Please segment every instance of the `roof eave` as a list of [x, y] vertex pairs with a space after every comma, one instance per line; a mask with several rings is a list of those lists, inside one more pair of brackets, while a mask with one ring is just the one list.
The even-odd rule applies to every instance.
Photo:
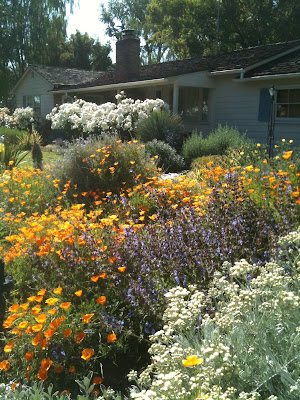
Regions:
[[174, 77], [164, 78], [160, 78], [148, 80], [117, 83], [104, 85], [94, 86], [90, 86], [78, 88], [62, 89], [52, 90], [49, 92], [56, 93], [63, 93], [67, 92], [69, 93], [76, 92], [97, 91], [101, 91], [117, 89], [132, 87], [147, 86], [152, 86], [158, 84], [163, 84], [174, 83], [177, 77], [176, 76]]
[[243, 68], [239, 68], [237, 69], [233, 69], [218, 71], [214, 71], [209, 73], [209, 76], [214, 76], [236, 74], [240, 74], [244, 72], [244, 70]]
[[234, 82], [241, 82], [239, 83], [248, 82], [252, 82], [260, 80], [275, 80], [282, 79], [295, 78], [300, 77], [300, 72], [296, 72], [298, 73], [279, 74], [269, 75], [264, 75], [256, 76], [248, 78], [238, 79], [233, 79]]

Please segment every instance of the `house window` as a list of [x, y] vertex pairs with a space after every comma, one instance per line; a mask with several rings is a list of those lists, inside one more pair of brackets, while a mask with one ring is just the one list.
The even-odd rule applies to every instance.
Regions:
[[181, 115], [185, 121], [198, 122], [208, 122], [208, 88], [183, 87], [179, 87], [179, 106], [178, 110]]
[[276, 118], [300, 118], [300, 89], [286, 89], [277, 91], [276, 112]]
[[41, 96], [35, 95], [26, 95], [28, 96], [23, 96], [23, 106], [24, 108], [29, 107], [33, 108], [34, 112], [37, 115], [35, 116], [40, 116], [41, 114]]

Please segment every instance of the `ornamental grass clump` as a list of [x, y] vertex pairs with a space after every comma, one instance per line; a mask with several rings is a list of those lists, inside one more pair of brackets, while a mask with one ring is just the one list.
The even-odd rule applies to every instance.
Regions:
[[145, 182], [147, 178], [158, 174], [155, 164], [145, 152], [144, 145], [136, 141], [122, 142], [117, 136], [108, 136], [98, 137], [92, 136], [87, 139], [78, 139], [68, 145], [65, 151], [61, 163], [54, 168], [52, 173], [55, 178], [59, 179], [61, 188], [70, 180], [72, 187], [76, 187], [76, 191], [71, 193], [71, 195], [83, 192], [89, 193], [94, 191], [119, 193], [122, 190], [134, 187], [137, 182]]
[[273, 261], [260, 266], [241, 260], [234, 263], [224, 262], [223, 267], [225, 274], [216, 273], [207, 290], [202, 291], [195, 285], [173, 288], [166, 295], [168, 306], [163, 317], [163, 328], [155, 333], [151, 338], [152, 344], [149, 350], [151, 357], [151, 364], [139, 376], [134, 372], [130, 373], [129, 378], [137, 381], [139, 389], [132, 389], [130, 398], [138, 400], [171, 400], [175, 399], [190, 400], [198, 399], [225, 400], [297, 400], [300, 395], [300, 383], [299, 355], [300, 349], [299, 314], [299, 286], [300, 228], [279, 240], [280, 249]]
[[146, 152], [156, 159], [157, 166], [161, 168], [165, 172], [179, 172], [183, 170], [185, 165], [184, 160], [176, 151], [175, 149], [165, 142], [154, 139], [145, 145]]

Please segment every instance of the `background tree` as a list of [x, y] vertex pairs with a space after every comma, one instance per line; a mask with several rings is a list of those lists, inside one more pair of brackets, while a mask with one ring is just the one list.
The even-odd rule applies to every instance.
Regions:
[[58, 60], [56, 61], [56, 65], [71, 68], [76, 68], [90, 70], [106, 70], [112, 63], [109, 54], [111, 50], [110, 44], [102, 45], [98, 40], [96, 41], [86, 33], [82, 34], [77, 30], [75, 34], [72, 34], [69, 40], [63, 45], [63, 49]]
[[167, 46], [158, 40], [154, 41], [150, 40], [153, 34], [151, 25], [146, 24], [145, 12], [150, 0], [125, 0], [121, 1], [117, 0], [109, 0], [106, 9], [104, 4], [101, 4], [101, 12], [100, 21], [106, 24], [106, 34], [110, 37], [120, 39], [122, 30], [127, 29], [134, 29], [140, 38], [142, 43], [141, 54], [141, 61], [148, 64], [161, 61], [167, 47]]

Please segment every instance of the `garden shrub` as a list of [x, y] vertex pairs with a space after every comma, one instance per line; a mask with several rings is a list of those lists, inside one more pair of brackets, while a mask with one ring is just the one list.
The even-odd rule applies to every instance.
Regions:
[[101, 105], [90, 103], [80, 99], [71, 104], [67, 103], [53, 109], [51, 113], [47, 115], [47, 119], [51, 120], [51, 128], [54, 130], [61, 130], [64, 134], [64, 138], [69, 140], [81, 136], [87, 136], [91, 134], [113, 133], [114, 134], [118, 133], [122, 138], [131, 138], [138, 121], [145, 118], [152, 112], [167, 107], [163, 100], [159, 99], [147, 99], [144, 101], [126, 98], [124, 94], [119, 94], [115, 96], [119, 102], [116, 104], [108, 102]]
[[241, 135], [238, 130], [228, 126], [229, 125], [223, 126], [219, 125], [217, 129], [204, 138], [201, 133], [193, 132], [191, 136], [184, 142], [182, 150], [182, 154], [188, 166], [190, 166], [193, 159], [204, 156], [213, 155], [224, 155], [229, 148], [236, 149], [240, 147], [246, 141], [245, 136]]
[[97, 191], [101, 193], [109, 191], [116, 193], [134, 186], [138, 180], [143, 183], [150, 176], [157, 173], [154, 162], [150, 162], [150, 157], [146, 155], [144, 146], [135, 141], [122, 143], [117, 136], [108, 136], [98, 137], [92, 136], [86, 140], [82, 139], [78, 139], [68, 145], [64, 152], [64, 156], [60, 164], [55, 167], [53, 171], [53, 176], [60, 182], [61, 188], [70, 181], [73, 186], [76, 185], [76, 192], [80, 198], [85, 199], [81, 195], [82, 192], [86, 193]]
[[[225, 275], [217, 272], [207, 291], [202, 291], [195, 285], [173, 288], [166, 295], [168, 306], [163, 317], [163, 327], [151, 337], [152, 345], [149, 350], [152, 357], [151, 363], [137, 380], [139, 389], [132, 389], [130, 399], [166, 400], [223, 399], [230, 400], [255, 399], [270, 400], [298, 400], [300, 395], [300, 384], [299, 355], [300, 347], [298, 306], [299, 302], [299, 280], [300, 228], [279, 240], [280, 251], [274, 261], [260, 266], [249, 263], [244, 259], [234, 263], [224, 262], [223, 267]], [[131, 372], [130, 379], [136, 379], [138, 374]]]
[[159, 167], [165, 172], [178, 172], [184, 170], [184, 159], [177, 153], [175, 149], [168, 144], [162, 141], [157, 141], [159, 140], [155, 139], [150, 142], [147, 142], [145, 146], [146, 152], [152, 156], [157, 158], [156, 162], [158, 167]]
[[146, 118], [142, 119], [137, 125], [135, 131], [136, 137], [144, 142], [148, 142], [154, 139], [165, 142], [175, 149], [178, 153], [180, 151], [183, 143], [184, 127], [181, 119], [178, 115], [174, 115], [171, 111], [165, 110], [160, 110], [152, 113]]

